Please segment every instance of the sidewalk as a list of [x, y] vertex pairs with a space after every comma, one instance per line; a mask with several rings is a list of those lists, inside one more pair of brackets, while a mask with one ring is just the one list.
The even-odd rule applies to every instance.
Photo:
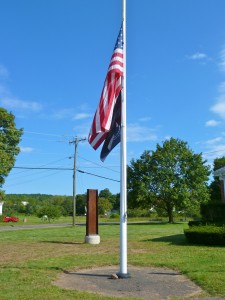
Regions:
[[176, 271], [164, 268], [136, 267], [132, 266], [128, 267], [128, 271], [132, 277], [125, 279], [112, 279], [110, 275], [115, 274], [119, 271], [119, 267], [108, 266], [100, 268], [84, 270], [79, 270], [74, 272], [64, 271], [55, 283], [55, 285], [65, 288], [72, 289], [105, 295], [124, 298], [128, 297], [150, 300], [179, 299], [196, 299], [216, 299], [220, 300], [223, 298], [202, 298], [202, 289], [188, 279], [183, 275]]

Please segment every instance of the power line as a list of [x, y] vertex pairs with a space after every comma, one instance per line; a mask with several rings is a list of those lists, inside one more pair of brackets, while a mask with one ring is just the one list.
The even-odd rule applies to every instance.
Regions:
[[[69, 157], [64, 157], [64, 158], [50, 162], [46, 164], [44, 164], [38, 167], [40, 167], [40, 168], [44, 167], [48, 165], [50, 165], [57, 162], [62, 161], [68, 158]], [[14, 168], [20, 169], [24, 169], [24, 171], [17, 172], [16, 175], [26, 172], [26, 170], [29, 168], [25, 169], [25, 167], [21, 168], [23, 167], [18, 168], [20, 167], [16, 167]], [[33, 166], [32, 169], [34, 168]]]
[[58, 173], [58, 171], [55, 172], [51, 174], [50, 174], [40, 177], [33, 179], [32, 179], [18, 183], [9, 184], [8, 186], [6, 183], [7, 187], [19, 185], [35, 181], [48, 177], [52, 176]]
[[221, 152], [225, 151], [225, 147], [224, 149], [216, 150], [217, 151], [204, 152], [201, 154], [208, 154], [212, 153]]
[[[38, 132], [28, 131], [24, 130], [23, 133], [33, 134], [38, 135], [50, 136], [61, 137], [70, 137], [71, 139], [72, 135], [64, 134], [56, 134], [48, 133]], [[3, 130], [10, 131], [17, 131], [20, 129], [14, 129], [6, 128]]]
[[47, 167], [12, 167], [15, 169], [24, 169], [37, 170], [41, 169], [42, 170], [73, 170], [73, 168], [66, 168], [52, 167], [53, 168]]
[[87, 172], [77, 169], [78, 172], [90, 175], [97, 177], [98, 177], [109, 180], [117, 182], [121, 182], [118, 180], [113, 179], [106, 177], [102, 176]]
[[[15, 169], [36, 170], [49, 170], [66, 171], [72, 171], [75, 169], [73, 168], [67, 168], [51, 167], [53, 168], [49, 167], [12, 167]], [[90, 175], [101, 178], [117, 182], [121, 182], [118, 180], [107, 177], [91, 173], [87, 172], [77, 169], [75, 170], [81, 173]]]
[[114, 170], [108, 167], [102, 165], [98, 163], [93, 162], [78, 155], [79, 157], [80, 158], [86, 161], [98, 166], [99, 167], [107, 169], [114, 172], [119, 173], [119, 171]]

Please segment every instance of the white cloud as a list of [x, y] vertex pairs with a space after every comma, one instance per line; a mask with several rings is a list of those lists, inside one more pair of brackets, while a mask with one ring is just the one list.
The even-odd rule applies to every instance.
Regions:
[[203, 155], [204, 159], [207, 159], [208, 163], [213, 163], [213, 160], [216, 158], [221, 157], [225, 155], [225, 139], [222, 135], [221, 137], [219, 137], [205, 141], [203, 144], [206, 150], [204, 152], [203, 150]]
[[[218, 95], [216, 103], [210, 108], [210, 110], [218, 115], [222, 118], [225, 119], [225, 82], [221, 82], [218, 88], [219, 95]], [[225, 64], [225, 61], [224, 62]]]
[[147, 122], [151, 120], [151, 117], [143, 117], [138, 119], [140, 120], [138, 121], [143, 122]]
[[3, 97], [0, 101], [1, 105], [2, 105], [7, 108], [12, 109], [16, 109], [25, 110], [29, 111], [38, 112], [42, 109], [42, 105], [36, 102], [29, 101], [25, 101], [14, 98], [8, 97]]
[[34, 149], [30, 147], [20, 147], [21, 154], [22, 153], [29, 153], [33, 151]]
[[215, 127], [219, 125], [221, 123], [215, 120], [208, 120], [205, 125], [207, 127]]
[[221, 143], [217, 145], [211, 145], [213, 146], [209, 148], [208, 151], [204, 152], [203, 154], [204, 158], [208, 160], [209, 162], [214, 160], [216, 158], [220, 157], [225, 156], [225, 142], [224, 142], [222, 143]]
[[[27, 101], [19, 99], [11, 94], [11, 92], [4, 83], [0, 82], [0, 105], [7, 109], [11, 110], [15, 110], [25, 112], [38, 112], [42, 110], [42, 106], [40, 103], [33, 101]], [[9, 76], [9, 71], [2, 65], [0, 65], [0, 79], [8, 78]]]
[[204, 53], [197, 52], [195, 53], [190, 56], [188, 56], [189, 59], [194, 60], [199, 60], [206, 59], [208, 56]]
[[221, 99], [213, 106], [212, 106], [210, 110], [217, 114], [222, 118], [225, 119], [225, 94], [224, 96], [219, 98]]
[[61, 120], [67, 118], [72, 118], [74, 112], [70, 109], [63, 109], [56, 111], [53, 113], [53, 117], [56, 119]]
[[60, 120], [68, 118], [72, 120], [83, 120], [88, 118], [92, 116], [91, 114], [85, 113], [83, 112], [79, 113], [75, 113], [75, 110], [70, 108], [66, 108], [56, 111], [53, 112], [53, 118]]
[[224, 139], [221, 137], [216, 137], [218, 138], [211, 139], [206, 141], [206, 144], [211, 145], [217, 144], [217, 143], [222, 141]]
[[225, 82], [223, 82], [220, 84], [218, 89], [220, 94], [225, 94]]
[[137, 124], [128, 124], [127, 129], [127, 140], [130, 142], [138, 142], [151, 141], [155, 141], [157, 138], [156, 134], [155, 134], [153, 129], [147, 127], [141, 126]]
[[73, 119], [76, 120], [80, 120], [88, 118], [92, 115], [91, 114], [83, 113], [77, 113], [74, 117]]
[[91, 126], [91, 123], [85, 122], [79, 122], [77, 126], [76, 124], [73, 129], [75, 133], [75, 135], [76, 135], [82, 138], [87, 138], [89, 134]]
[[9, 76], [9, 71], [2, 65], [0, 65], [0, 77], [3, 78], [8, 78]]
[[8, 90], [7, 90], [6, 86], [0, 83], [0, 96], [2, 96], [8, 94]]
[[166, 140], [170, 140], [171, 138], [172, 137], [168, 135], [163, 138]]
[[222, 71], [224, 72], [225, 70], [225, 48], [221, 50], [220, 55], [220, 61], [219, 65]]

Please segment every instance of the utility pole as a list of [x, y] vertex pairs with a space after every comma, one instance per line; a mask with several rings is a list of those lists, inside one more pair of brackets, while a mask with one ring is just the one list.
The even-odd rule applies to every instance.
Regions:
[[85, 141], [86, 139], [87, 138], [80, 139], [79, 140], [76, 136], [74, 140], [69, 142], [70, 144], [74, 144], [75, 145], [74, 152], [74, 159], [73, 176], [73, 226], [75, 226], [76, 209], [76, 165], [77, 153], [78, 143], [82, 141]]

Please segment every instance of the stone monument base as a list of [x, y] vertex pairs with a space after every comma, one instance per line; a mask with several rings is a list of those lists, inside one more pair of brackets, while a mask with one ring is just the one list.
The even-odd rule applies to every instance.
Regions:
[[87, 235], [89, 236], [85, 236], [85, 243], [92, 244], [99, 244], [100, 242], [100, 236], [98, 235]]

